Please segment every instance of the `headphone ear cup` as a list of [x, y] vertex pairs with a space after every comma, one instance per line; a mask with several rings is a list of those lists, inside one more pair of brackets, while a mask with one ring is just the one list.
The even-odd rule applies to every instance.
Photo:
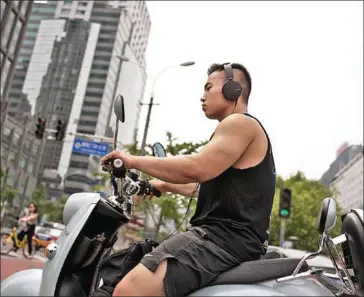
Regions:
[[234, 101], [238, 99], [242, 92], [242, 88], [240, 84], [237, 82], [232, 80], [227, 80], [223, 86], [222, 91], [222, 92], [225, 98], [228, 100]]

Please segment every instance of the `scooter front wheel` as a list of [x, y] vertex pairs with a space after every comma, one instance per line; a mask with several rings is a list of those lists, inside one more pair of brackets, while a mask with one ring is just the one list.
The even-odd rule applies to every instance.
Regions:
[[6, 255], [7, 255], [12, 251], [14, 247], [14, 243], [12, 239], [11, 234], [7, 233], [1, 233], [1, 254]]

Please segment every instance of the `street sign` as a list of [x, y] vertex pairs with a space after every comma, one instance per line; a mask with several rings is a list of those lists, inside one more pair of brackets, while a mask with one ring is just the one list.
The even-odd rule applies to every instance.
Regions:
[[74, 141], [73, 146], [73, 152], [88, 155], [95, 155], [102, 156], [106, 155], [109, 151], [109, 144], [105, 143], [92, 141], [83, 139], [78, 139], [77, 137]]

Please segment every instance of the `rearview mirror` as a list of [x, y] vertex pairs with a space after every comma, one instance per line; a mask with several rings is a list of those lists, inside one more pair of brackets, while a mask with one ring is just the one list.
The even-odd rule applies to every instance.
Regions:
[[335, 226], [336, 222], [337, 209], [336, 205], [336, 201], [332, 198], [325, 198], [322, 202], [322, 203], [317, 220], [317, 229], [320, 235], [321, 234], [330, 230]]
[[124, 123], [125, 119], [125, 112], [124, 103], [124, 99], [122, 95], [118, 94], [116, 98], [115, 97], [114, 108], [114, 112], [118, 120]]
[[152, 148], [153, 152], [153, 156], [161, 158], [162, 157], [166, 157], [166, 152], [162, 144], [158, 142], [157, 142], [153, 144]]

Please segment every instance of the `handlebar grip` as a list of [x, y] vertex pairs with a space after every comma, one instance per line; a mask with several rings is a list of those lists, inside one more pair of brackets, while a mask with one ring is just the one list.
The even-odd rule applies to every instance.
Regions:
[[151, 191], [153, 194], [153, 196], [160, 197], [161, 197], [162, 193], [151, 185]]
[[114, 159], [112, 162], [113, 171], [113, 175], [118, 178], [121, 178], [125, 177], [126, 170], [125, 169], [123, 165], [123, 161], [120, 159]]

